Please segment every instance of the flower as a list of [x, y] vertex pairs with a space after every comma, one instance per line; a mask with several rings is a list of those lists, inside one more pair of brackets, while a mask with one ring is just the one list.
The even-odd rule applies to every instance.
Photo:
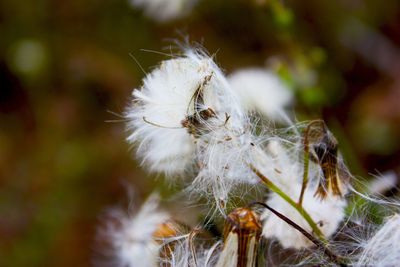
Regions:
[[[317, 225], [325, 237], [329, 238], [335, 233], [344, 217], [344, 209], [346, 205], [346, 200], [342, 198], [329, 195], [324, 199], [319, 199], [314, 196], [315, 188], [307, 188], [304, 195], [303, 207], [309, 214], [313, 220]], [[264, 222], [263, 227], [263, 236], [267, 238], [276, 238], [284, 248], [293, 248], [298, 249], [312, 246], [312, 244], [308, 239], [295, 229], [270, 212], [266, 210], [262, 216]], [[277, 194], [272, 194], [269, 198], [266, 203], [279, 212], [284, 215], [310, 233], [312, 233], [312, 229], [301, 214]], [[301, 184], [292, 184], [291, 188], [284, 192], [296, 201], [300, 194], [301, 188]]]
[[[185, 169], [186, 165], [193, 161], [193, 153], [195, 149], [193, 138], [183, 124], [189, 127], [189, 123], [184, 122], [195, 113], [193, 99], [197, 89], [214, 73], [215, 66], [210, 59], [193, 51], [188, 51], [185, 56], [163, 61], [160, 66], [147, 75], [144, 80], [142, 88], [133, 90], [133, 101], [126, 113], [126, 117], [129, 121], [128, 128], [131, 132], [128, 138], [129, 143], [138, 142], [138, 154], [146, 165], [153, 171], [169, 174], [182, 173]], [[209, 90], [205, 90], [207, 95], [203, 97], [209, 97]]]
[[267, 118], [278, 121], [290, 121], [290, 120], [285, 110], [293, 101], [293, 93], [280, 79], [280, 78], [270, 71], [260, 68], [249, 68], [236, 71], [229, 75], [228, 78], [230, 84], [240, 97], [242, 105], [249, 111], [255, 111], [259, 112]]
[[112, 219], [105, 229], [100, 229], [100, 235], [110, 240], [111, 250], [110, 266], [133, 267], [139, 266], [150, 267], [158, 266], [158, 262], [160, 253], [161, 243], [157, 242], [155, 235], [159, 227], [168, 222], [170, 217], [167, 213], [163, 212], [158, 209], [159, 201], [158, 195], [151, 195], [148, 199], [136, 213], [132, 215], [127, 215], [119, 210], [114, 210], [112, 214]]
[[212, 191], [215, 197], [219, 199], [227, 199], [227, 194], [234, 183], [250, 181], [248, 174], [247, 159], [252, 143], [251, 127], [246, 113], [242, 108], [235, 93], [233, 92], [223, 74], [210, 57], [203, 52], [196, 50], [186, 49], [183, 56], [164, 61], [161, 65], [146, 76], [142, 88], [133, 91], [133, 101], [126, 113], [130, 134], [128, 138], [129, 142], [138, 144], [137, 148], [138, 154], [144, 164], [149, 167], [151, 171], [162, 172], [168, 175], [182, 174], [188, 171], [199, 170], [191, 188], [196, 191]]
[[191, 11], [197, 0], [130, 0], [130, 4], [134, 7], [138, 7], [144, 9], [145, 14], [149, 17], [159, 22], [163, 22], [175, 19], [182, 17]]

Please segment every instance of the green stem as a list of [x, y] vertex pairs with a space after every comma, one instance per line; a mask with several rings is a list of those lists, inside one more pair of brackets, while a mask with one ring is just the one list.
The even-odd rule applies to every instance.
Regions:
[[289, 218], [279, 212], [266, 204], [261, 202], [255, 202], [251, 205], [256, 204], [260, 205], [269, 210], [273, 213], [279, 218], [281, 219], [301, 233], [325, 253], [326, 256], [334, 262], [341, 266], [347, 266], [343, 258], [337, 255], [330, 250], [327, 245], [316, 238], [301, 227]]
[[307, 128], [305, 133], [304, 142], [304, 161], [303, 178], [301, 191], [300, 196], [298, 201], [298, 205], [301, 206], [303, 201], [305, 190], [307, 186], [308, 182], [309, 164], [309, 142], [308, 137], [311, 125], [313, 124], [311, 123], [310, 123]]
[[255, 173], [268, 188], [277, 194], [281, 197], [294, 208], [300, 213], [300, 214], [307, 222], [312, 229], [313, 233], [315, 233], [318, 237], [323, 243], [327, 243], [327, 242], [323, 234], [311, 217], [305, 209], [300, 205], [293, 200], [277, 186], [265, 176], [256, 168], [251, 164], [249, 164], [250, 169]]

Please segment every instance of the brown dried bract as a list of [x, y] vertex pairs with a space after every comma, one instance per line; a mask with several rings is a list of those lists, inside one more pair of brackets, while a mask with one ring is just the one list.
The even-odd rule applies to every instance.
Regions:
[[[153, 234], [153, 238], [158, 244], [162, 245], [162, 246], [159, 253], [160, 259], [165, 259], [169, 259], [171, 256], [174, 250], [175, 244], [175, 242], [164, 242], [169, 238], [177, 237], [182, 230], [183, 226], [179, 223], [172, 220], [169, 220], [159, 225]], [[164, 262], [160, 260], [160, 265], [166, 267], [170, 266], [165, 262], [169, 261], [167, 260]]]
[[177, 229], [177, 224], [171, 221], [167, 221], [159, 225], [153, 234], [153, 238], [157, 240], [158, 239], [160, 239], [172, 237], [177, 235], [178, 234]]
[[225, 231], [233, 231], [235, 232], [240, 231], [257, 232], [261, 231], [261, 226], [260, 222], [259, 215], [255, 213], [255, 212], [248, 208], [236, 208], [227, 216], [225, 226]]
[[323, 199], [326, 198], [327, 194], [331, 193], [336, 196], [343, 196], [342, 191], [342, 185], [343, 177], [346, 172], [343, 165], [338, 163], [338, 143], [336, 139], [333, 135], [327, 128], [326, 124], [322, 121], [314, 121], [309, 124], [306, 134], [312, 148], [311, 159], [319, 164], [322, 170], [323, 175], [319, 182], [315, 195]]
[[[224, 239], [226, 242], [228, 235], [234, 234], [238, 236], [237, 261], [237, 267], [248, 266], [255, 266], [256, 262], [257, 248], [261, 233], [261, 227], [259, 215], [255, 213], [255, 212], [248, 208], [236, 208], [227, 216], [225, 224], [224, 235]], [[252, 254], [251, 258], [247, 257]]]
[[[192, 135], [197, 139], [202, 133], [202, 132], [207, 130], [204, 124], [204, 122], [212, 118], [216, 117], [216, 114], [213, 109], [209, 108], [205, 108], [204, 97], [204, 89], [207, 85], [211, 79], [214, 73], [210, 73], [212, 74], [206, 76], [195, 91], [189, 103], [187, 110], [187, 115], [185, 119], [180, 122], [182, 126], [187, 129], [188, 133]], [[193, 101], [194, 108], [194, 114], [189, 115], [190, 106]]]

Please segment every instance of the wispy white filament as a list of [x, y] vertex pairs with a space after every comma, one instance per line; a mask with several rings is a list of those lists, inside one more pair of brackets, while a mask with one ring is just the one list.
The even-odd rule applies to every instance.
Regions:
[[258, 183], [259, 179], [251, 171], [248, 164], [253, 164], [256, 159], [256, 155], [257, 145], [254, 136], [243, 129], [234, 127], [219, 130], [212, 132], [210, 138], [206, 138], [197, 144], [202, 152], [198, 154], [198, 159], [202, 167], [189, 190], [202, 191], [207, 194], [210, 193], [217, 201], [227, 202], [229, 193], [234, 187], [241, 184], [254, 185]]
[[208, 267], [215, 266], [217, 260], [220, 253], [219, 248], [221, 245], [220, 241], [215, 243], [211, 247], [207, 247], [201, 242], [195, 242], [188, 234], [187, 236], [176, 241], [173, 246], [170, 257], [166, 260], [162, 261], [160, 266], [183, 267], [191, 266], [204, 267]]
[[358, 261], [355, 266], [399, 266], [400, 260], [400, 215], [397, 214], [392, 217], [388, 219], [386, 223], [380, 228], [370, 240], [368, 240], [362, 252]]
[[[293, 143], [287, 140], [282, 139], [276, 136], [272, 136], [267, 139], [262, 147], [257, 149], [257, 158], [255, 167], [260, 170], [262, 174], [269, 178], [272, 182], [278, 186], [284, 191], [289, 190], [293, 184], [299, 184], [301, 180], [301, 174], [303, 170], [303, 166], [300, 160], [301, 154], [298, 147]], [[313, 168], [312, 171], [316, 171]]]
[[398, 178], [395, 172], [393, 171], [389, 171], [380, 176], [376, 176], [375, 179], [370, 182], [368, 186], [368, 191], [373, 194], [375, 195], [379, 195], [384, 193], [389, 190], [395, 188], [398, 182]]

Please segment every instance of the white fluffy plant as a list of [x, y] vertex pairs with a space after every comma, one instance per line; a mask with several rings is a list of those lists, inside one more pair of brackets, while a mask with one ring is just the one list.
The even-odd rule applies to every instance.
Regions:
[[273, 121], [285, 122], [289, 122], [291, 121], [285, 110], [287, 108], [291, 105], [294, 99], [293, 93], [276, 74], [269, 70], [262, 68], [252, 68], [240, 69], [232, 73], [227, 77], [232, 87], [239, 96], [242, 104], [245, 109], [250, 112], [257, 112]]
[[125, 213], [120, 209], [114, 209], [109, 212], [105, 223], [99, 230], [97, 236], [99, 240], [107, 241], [107, 247], [100, 250], [103, 260], [98, 260], [94, 262], [96, 266], [131, 267], [153, 267], [162, 266], [181, 267], [194, 266], [203, 267], [214, 266], [219, 257], [221, 242], [216, 242], [212, 245], [205, 244], [204, 238], [198, 238], [201, 242], [197, 242], [197, 235], [201, 233], [201, 228], [195, 228], [190, 231], [187, 225], [177, 221], [172, 215], [160, 207], [160, 198], [157, 193], [153, 193], [141, 206], [131, 207], [129, 213]]
[[398, 266], [400, 262], [400, 215], [396, 214], [391, 217], [386, 220], [386, 221], [380, 228], [366, 243], [362, 244], [362, 250], [357, 261], [353, 265], [358, 267], [367, 266]]
[[[309, 214], [325, 238], [329, 238], [337, 231], [340, 224], [343, 220], [345, 215], [344, 210], [346, 206], [346, 200], [331, 196], [330, 196], [323, 200], [315, 199], [314, 192], [316, 191], [307, 189], [304, 194], [303, 205], [304, 208]], [[267, 238], [276, 238], [284, 248], [290, 248], [299, 249], [311, 247], [315, 245], [306, 237], [291, 226], [285, 223], [269, 211], [265, 211], [262, 218], [264, 219], [263, 232], [263, 236]], [[286, 201], [276, 194], [272, 194], [266, 203], [287, 217], [310, 233], [314, 232], [312, 228], [302, 215]], [[300, 195], [301, 186], [298, 182], [286, 193], [295, 199]]]
[[143, 9], [145, 14], [149, 17], [158, 22], [165, 22], [180, 18], [188, 14], [196, 3], [198, 0], [128, 0], [132, 7], [139, 8]]
[[212, 195], [219, 202], [226, 202], [230, 190], [237, 184], [245, 183], [254, 184], [257, 180], [247, 166], [253, 160], [251, 151], [254, 144], [251, 125], [245, 111], [240, 104], [238, 97], [231, 88], [222, 72], [209, 56], [200, 50], [186, 49], [183, 55], [164, 61], [145, 77], [142, 88], [134, 90], [132, 103], [126, 113], [128, 121], [128, 128], [131, 132], [127, 141], [137, 144], [137, 155], [142, 159], [142, 164], [148, 167], [150, 171], [161, 173], [174, 177], [196, 173], [189, 191], [195, 191]]
[[[335, 233], [345, 216], [344, 210], [347, 204], [345, 197], [348, 190], [348, 178], [349, 174], [343, 163], [337, 150], [337, 142], [322, 121], [311, 121], [303, 131], [305, 136], [300, 138], [293, 132], [294, 138], [286, 140], [276, 137], [269, 141], [265, 150], [271, 157], [265, 157], [262, 165], [258, 167], [261, 173], [277, 186], [279, 190], [271, 193], [265, 203], [279, 212], [308, 232], [316, 234], [323, 239], [327, 239]], [[284, 248], [293, 248], [298, 249], [310, 247], [314, 245], [309, 239], [290, 225], [285, 223], [267, 209], [262, 216], [264, 221], [263, 234], [265, 238], [276, 238]]]
[[[251, 120], [248, 113], [258, 108], [269, 120], [279, 116], [289, 121], [284, 110], [285, 106], [291, 102], [291, 94], [278, 91], [285, 90], [275, 78], [270, 79], [252, 71], [243, 73], [249, 77], [232, 76], [229, 82], [210, 56], [199, 50], [185, 49], [182, 55], [164, 61], [144, 78], [142, 87], [134, 90], [132, 101], [125, 115], [128, 120], [129, 142], [136, 146], [138, 155], [143, 165], [153, 172], [166, 174], [171, 180], [182, 175], [189, 184], [186, 188], [186, 192], [191, 193], [196, 192], [212, 198], [223, 215], [232, 189], [243, 184], [254, 186], [264, 185], [270, 192], [264, 205], [271, 209], [263, 213], [263, 236], [268, 239], [276, 238], [284, 248], [309, 248], [316, 245], [324, 251], [329, 238], [335, 233], [344, 217], [344, 212], [349, 174], [340, 158], [336, 140], [321, 121], [313, 121], [305, 127], [293, 125], [287, 133], [278, 135], [276, 129], [265, 127], [262, 123], [256, 126], [253, 113]], [[246, 94], [239, 89], [241, 82], [243, 87], [249, 86], [248, 100], [242, 101]], [[182, 246], [173, 255], [188, 254], [187, 246]], [[188, 257], [174, 256], [175, 262], [185, 261]], [[270, 100], [267, 96], [276, 97], [279, 103]], [[270, 106], [263, 107], [264, 102]]]
[[205, 267], [215, 266], [216, 263], [220, 254], [220, 250], [221, 242], [216, 242], [210, 247], [206, 246], [203, 242], [195, 242], [196, 237], [195, 237], [197, 229], [177, 240], [176, 240], [170, 255], [167, 259], [159, 261], [161, 266], [182, 267], [192, 266]]
[[155, 236], [157, 229], [170, 220], [171, 216], [166, 212], [159, 209], [159, 196], [153, 193], [142, 206], [134, 210], [130, 210], [128, 214], [119, 209], [112, 210], [108, 215], [108, 220], [104, 227], [100, 228], [99, 235], [100, 239], [104, 239], [109, 241], [109, 247], [104, 252], [106, 258], [105, 262], [107, 266], [131, 267], [141, 266], [146, 267], [153, 267], [158, 266], [159, 257], [162, 246], [162, 241], [158, 242]]

